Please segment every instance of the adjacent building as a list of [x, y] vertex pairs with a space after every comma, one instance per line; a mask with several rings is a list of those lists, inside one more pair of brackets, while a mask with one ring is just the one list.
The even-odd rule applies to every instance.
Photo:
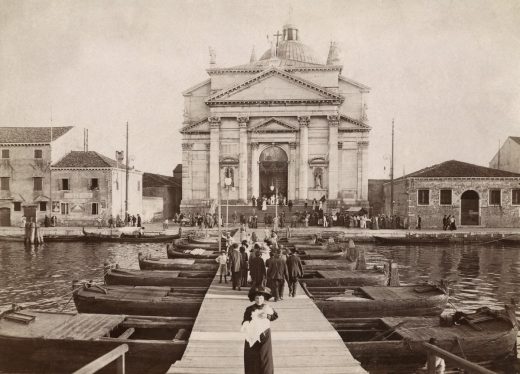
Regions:
[[342, 75], [343, 68], [338, 57], [336, 45], [332, 43], [325, 63], [301, 40], [298, 27], [288, 24], [283, 27], [283, 35], [257, 60], [253, 50], [249, 63], [230, 67], [218, 67], [214, 51], [210, 53], [210, 67], [207, 71], [209, 78], [184, 91], [184, 120], [182, 130], [182, 209], [206, 207], [212, 204], [222, 192], [234, 204], [247, 204], [254, 197], [270, 196], [274, 190], [284, 197], [298, 204], [325, 196], [332, 206], [368, 206], [368, 162], [369, 128], [366, 113], [366, 97], [369, 91], [368, 87]]
[[509, 136], [490, 162], [488, 167], [503, 170], [518, 173], [520, 173], [520, 137], [515, 137]]
[[150, 173], [143, 173], [143, 220], [148, 221], [170, 219], [174, 217], [176, 213], [180, 212], [180, 205], [182, 197], [181, 180], [179, 176], [175, 177], [175, 170], [173, 177]]
[[69, 126], [67, 127], [0, 127], [0, 226], [20, 225], [23, 216], [40, 220], [46, 215], [51, 215], [50, 199], [51, 191], [51, 170], [50, 166], [54, 160], [58, 159], [71, 150], [83, 149], [83, 135], [82, 130]]
[[[93, 151], [74, 151], [67, 154], [52, 165], [52, 182], [54, 186], [52, 190], [52, 215], [56, 216], [60, 225], [76, 226], [91, 225], [102, 222], [106, 224], [109, 218], [124, 217], [126, 209], [125, 205], [126, 195], [126, 170], [124, 164]], [[143, 173], [132, 168], [128, 172], [128, 214], [133, 215], [142, 214], [142, 191]]]
[[[459, 161], [451, 160], [417, 171], [394, 180], [393, 185], [394, 214], [399, 216], [407, 222], [410, 228], [416, 228], [420, 215], [422, 228], [442, 228], [442, 220], [444, 215], [450, 215], [455, 217], [457, 225], [487, 227], [520, 227], [520, 174], [507, 171], [484, 167]], [[391, 183], [384, 183], [385, 206], [385, 214], [391, 214]]]

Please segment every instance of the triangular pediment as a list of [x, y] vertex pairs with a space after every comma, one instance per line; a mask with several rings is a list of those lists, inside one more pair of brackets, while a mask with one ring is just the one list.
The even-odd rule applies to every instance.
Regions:
[[282, 70], [274, 68], [271, 68], [252, 77], [230, 88], [221, 91], [209, 97], [206, 102], [209, 105], [220, 105], [240, 103], [314, 103], [322, 103], [339, 104], [343, 101], [343, 97], [320, 86]]
[[208, 121], [206, 117], [205, 119], [189, 124], [183, 127], [180, 131], [182, 133], [209, 133], [210, 131], [210, 126]]
[[371, 127], [362, 121], [354, 119], [345, 115], [341, 114], [340, 117], [340, 122], [338, 128], [339, 131], [346, 132], [367, 132], [371, 130]]
[[278, 118], [273, 117], [266, 120], [264, 120], [255, 125], [251, 126], [248, 130], [252, 132], [265, 133], [288, 132], [294, 132], [298, 131], [298, 126], [289, 122], [285, 120], [282, 120]]

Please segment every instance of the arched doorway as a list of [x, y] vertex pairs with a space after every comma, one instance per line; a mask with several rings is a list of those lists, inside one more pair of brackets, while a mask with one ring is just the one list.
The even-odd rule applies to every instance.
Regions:
[[477, 192], [472, 190], [469, 190], [464, 192], [461, 196], [461, 225], [480, 225], [479, 204], [479, 196]]
[[278, 146], [272, 146], [263, 150], [259, 158], [259, 185], [260, 197], [264, 196], [269, 197], [272, 193], [269, 187], [274, 186], [278, 189], [278, 193], [287, 198], [288, 168], [288, 158], [286, 152]]

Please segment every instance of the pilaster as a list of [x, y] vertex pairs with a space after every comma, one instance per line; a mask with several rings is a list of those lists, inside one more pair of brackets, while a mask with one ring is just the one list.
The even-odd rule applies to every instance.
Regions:
[[220, 123], [221, 125], [220, 117], [209, 117], [208, 119], [210, 126], [210, 150], [209, 185], [209, 199], [218, 199], [218, 185], [220, 169], [219, 165], [220, 151]]
[[338, 198], [338, 132], [338, 128], [340, 120], [339, 115], [329, 115], [327, 117], [329, 128], [329, 156], [328, 179], [328, 198], [334, 200]]
[[308, 161], [308, 129], [310, 122], [310, 116], [299, 116], [298, 120], [300, 127], [300, 162], [299, 185], [299, 194], [298, 198], [301, 200], [306, 200], [308, 197], [308, 168], [309, 170]]
[[245, 203], [248, 199], [248, 192], [247, 183], [248, 179], [247, 140], [247, 124], [250, 119], [246, 116], [238, 116], [237, 119], [239, 127], [239, 199]]
[[259, 163], [258, 165], [259, 157], [259, 143], [251, 143], [252, 154], [251, 161], [251, 172], [252, 170], [251, 185], [252, 195], [256, 197], [257, 199], [259, 196]]
[[182, 184], [183, 200], [192, 200], [192, 178], [191, 151], [193, 144], [191, 143], [182, 143], [182, 163], [183, 167], [182, 174]]
[[296, 162], [297, 164], [296, 151], [297, 143], [291, 141], [289, 144], [290, 155], [289, 153], [288, 178], [288, 200], [294, 201], [296, 198]]

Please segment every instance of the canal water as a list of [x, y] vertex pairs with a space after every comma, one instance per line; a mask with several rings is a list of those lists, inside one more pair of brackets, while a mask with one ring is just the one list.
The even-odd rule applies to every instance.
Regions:
[[[120, 267], [138, 269], [137, 256], [139, 252], [159, 257], [166, 257], [165, 244], [161, 244], [67, 243], [48, 243], [40, 247], [27, 248], [21, 243], [0, 242], [0, 307], [4, 308], [14, 303], [41, 310], [60, 311], [76, 311], [71, 296], [71, 285], [73, 280], [92, 280], [102, 282], [104, 263], [118, 263]], [[405, 283], [433, 282], [448, 278], [453, 291], [450, 300], [451, 308], [463, 311], [471, 311], [482, 306], [501, 308], [512, 300], [517, 300], [516, 314], [520, 318], [520, 247], [501, 245], [429, 246], [376, 246], [369, 244], [357, 246], [366, 249], [368, 263], [381, 263], [389, 259], [399, 264], [400, 280]], [[511, 368], [505, 372], [517, 372]]]

